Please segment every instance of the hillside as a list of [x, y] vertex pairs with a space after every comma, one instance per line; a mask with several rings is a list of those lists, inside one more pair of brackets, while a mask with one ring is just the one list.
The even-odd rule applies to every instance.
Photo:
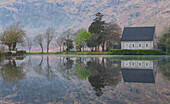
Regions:
[[0, 33], [6, 27], [12, 24], [17, 21], [21, 21], [22, 24], [25, 30], [27, 30], [29, 36], [34, 36], [40, 32], [44, 32], [47, 27], [54, 27], [58, 32], [62, 32], [68, 28], [71, 28], [75, 30], [79, 28], [85, 28], [87, 29], [95, 17], [94, 13], [101, 12], [104, 16], [104, 20], [107, 22], [115, 22], [123, 28], [125, 26], [136, 26], [153, 25], [157, 25], [157, 31], [159, 34], [165, 25], [170, 25], [170, 0], [0, 0]]

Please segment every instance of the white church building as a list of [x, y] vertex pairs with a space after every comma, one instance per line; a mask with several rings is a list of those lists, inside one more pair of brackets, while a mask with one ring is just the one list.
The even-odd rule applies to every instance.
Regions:
[[125, 27], [123, 33], [121, 41], [121, 49], [156, 49], [158, 48], [158, 44], [157, 40], [158, 41], [155, 29], [155, 26], [151, 26], [153, 27]]

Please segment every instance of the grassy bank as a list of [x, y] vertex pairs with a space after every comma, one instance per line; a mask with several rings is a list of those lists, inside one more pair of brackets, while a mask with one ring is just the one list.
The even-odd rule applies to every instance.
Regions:
[[77, 55], [161, 55], [165, 54], [160, 50], [159, 49], [145, 50], [134, 50], [120, 49], [113, 49], [108, 52], [48, 52], [50, 53], [45, 52], [41, 53], [42, 52], [27, 52], [27, 54], [62, 54]]
[[109, 55], [109, 52], [48, 52], [50, 53], [45, 52], [41, 53], [42, 52], [28, 52], [25, 54], [64, 54], [77, 55]]

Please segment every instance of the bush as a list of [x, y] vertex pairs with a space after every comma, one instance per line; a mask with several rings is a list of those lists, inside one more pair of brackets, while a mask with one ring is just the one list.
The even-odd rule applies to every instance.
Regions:
[[66, 52], [62, 54], [68, 54], [81, 55], [107, 55], [109, 53], [105, 52]]
[[18, 50], [20, 51], [16, 51], [16, 55], [19, 56], [26, 54], [26, 51], [24, 50]]
[[63, 54], [63, 52], [57, 52], [54, 54]]
[[164, 53], [159, 49], [111, 49], [110, 52], [110, 54], [115, 55], [161, 55]]
[[12, 56], [12, 52], [10, 51], [6, 52], [3, 54], [6, 56]]

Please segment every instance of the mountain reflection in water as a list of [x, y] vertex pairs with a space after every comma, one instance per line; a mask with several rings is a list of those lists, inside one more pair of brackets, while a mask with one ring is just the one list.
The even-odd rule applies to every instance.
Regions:
[[[119, 57], [83, 57], [59, 56], [41, 55], [39, 56], [29, 56], [21, 58], [7, 58], [2, 62], [0, 64], [0, 103], [6, 102], [10, 103], [36, 103], [40, 104], [45, 103], [62, 103], [86, 103], [90, 101], [92, 103], [133, 103], [141, 101], [148, 103], [156, 103], [158, 102], [169, 103], [170, 88], [169, 84], [170, 70], [169, 63], [170, 65], [170, 58], [162, 57], [155, 60], [155, 57], [153, 60], [143, 59], [138, 60], [130, 59], [123, 60]], [[157, 96], [161, 96], [161, 97], [157, 99]], [[165, 91], [159, 90], [164, 89]], [[149, 99], [148, 96], [151, 98], [153, 99]]]

